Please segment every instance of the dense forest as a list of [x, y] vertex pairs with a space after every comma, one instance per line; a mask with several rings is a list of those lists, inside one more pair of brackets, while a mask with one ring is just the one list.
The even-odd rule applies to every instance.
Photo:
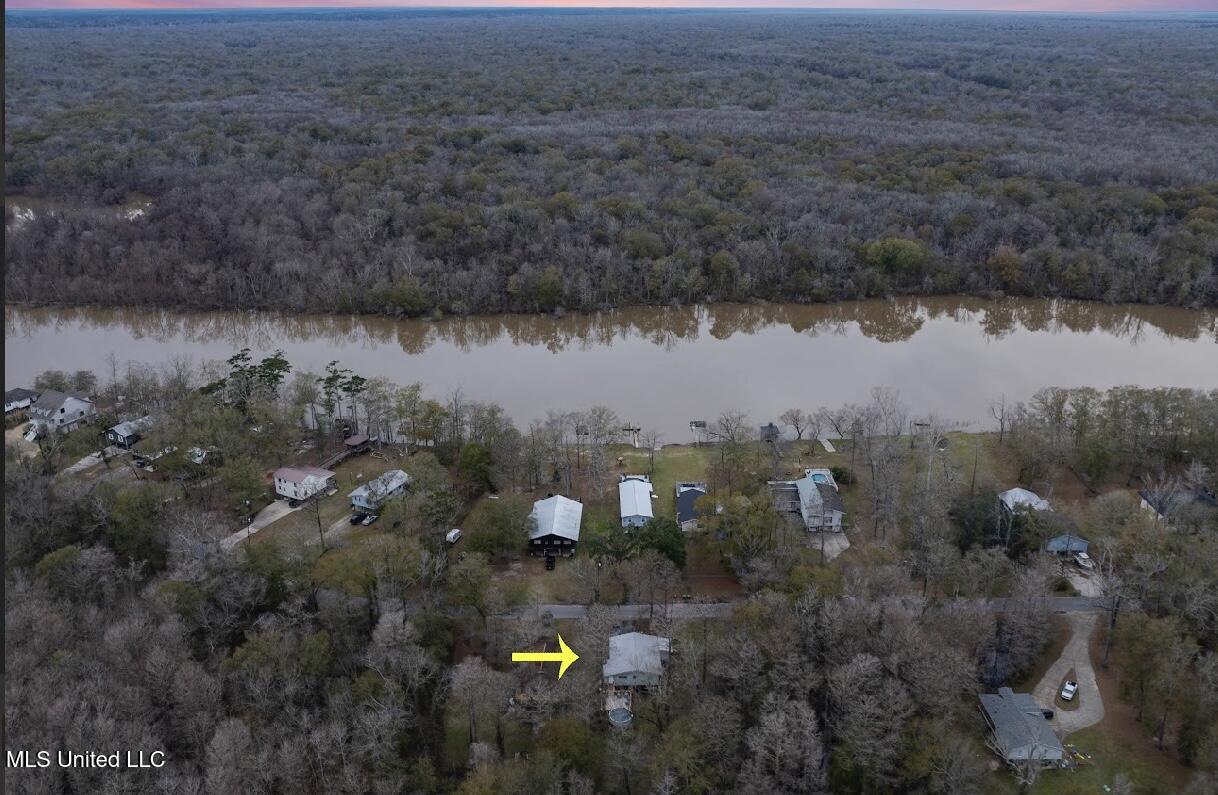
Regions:
[[[1128, 706], [1131, 736], [1169, 761], [1179, 790], [1208, 795], [1218, 784], [1218, 553], [1213, 512], [1156, 521], [1122, 485], [1135, 482], [1172, 499], [1218, 486], [1218, 393], [1168, 389], [1044, 390], [1026, 404], [994, 403], [998, 433], [943, 442], [953, 423], [932, 417], [914, 422], [894, 390], [877, 389], [865, 404], [785, 412], [786, 438], [764, 445], [744, 413], [727, 410], [708, 427], [707, 486], [723, 508], [690, 534], [662, 515], [630, 534], [597, 510], [606, 494], [616, 512], [615, 456], [647, 454], [620, 444], [621, 422], [610, 410], [556, 411], [520, 427], [497, 406], [360, 376], [334, 363], [323, 373], [300, 372], [278, 353], [256, 361], [244, 350], [222, 363], [126, 368], [109, 377], [47, 370], [34, 387], [92, 394], [102, 414], [96, 425], [40, 440], [36, 451], [5, 447], [7, 748], [165, 751], [165, 768], [115, 771], [83, 768], [8, 770], [6, 790], [14, 792], [315, 793], [690, 793], [1015, 792], [1016, 780], [985, 748], [976, 694], [1027, 677], [1053, 637], [1048, 595], [1061, 593], [1063, 564], [1038, 550], [1067, 523], [1092, 540], [1104, 636]], [[242, 536], [246, 513], [269, 502], [266, 472], [340, 447], [349, 420], [381, 441], [353, 467], [402, 466], [413, 477], [408, 493], [386, 505], [379, 525], [349, 530], [345, 490], [301, 510], [300, 534]], [[837, 439], [836, 475], [852, 505], [848, 534], [860, 551], [832, 562], [775, 514], [766, 480], [795, 466], [821, 434]], [[676, 645], [660, 684], [633, 698], [634, 726], [614, 729], [605, 719], [601, 673], [609, 637], [631, 628], [662, 634]], [[587, 506], [579, 550], [555, 571], [521, 571], [530, 501], [551, 487], [582, 498]], [[1073, 470], [1107, 492], [1053, 512], [1000, 517], [994, 471], [976, 468], [982, 446], [1039, 490]], [[684, 570], [709, 548], [739, 585], [723, 614], [701, 618], [677, 611]], [[122, 450], [82, 468], [72, 462], [98, 446], [97, 426], [146, 413], [155, 421], [136, 451], [163, 451], [153, 471], [139, 470]], [[557, 630], [582, 657], [564, 677], [509, 662], [510, 651], [552, 640]], [[580, 621], [552, 621], [536, 593], [561, 576], [570, 583], [567, 605], [587, 605]], [[1075, 772], [1016, 769], [1025, 789], [1040, 775], [1066, 786]], [[323, 530], [327, 500], [340, 508], [336, 529]], [[1116, 792], [1134, 792], [1124, 774], [1102, 780]], [[443, 538], [456, 523], [467, 535], [452, 549]], [[626, 601], [645, 609], [632, 620], [617, 611]]]
[[615, 305], [765, 299], [807, 302], [906, 294], [1042, 295], [1194, 306], [1218, 303], [1218, 150], [1215, 146], [1218, 30], [1203, 17], [1132, 18], [812, 13], [299, 11], [287, 13], [5, 14], [5, 284], [8, 301], [419, 314], [586, 310]]

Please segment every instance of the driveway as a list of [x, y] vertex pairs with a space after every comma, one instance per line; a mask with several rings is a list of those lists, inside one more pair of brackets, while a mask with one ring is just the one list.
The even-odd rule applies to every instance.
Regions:
[[5, 446], [17, 446], [20, 458], [30, 458], [34, 457], [39, 453], [39, 449], [37, 445], [24, 439], [23, 434], [27, 424], [22, 423], [4, 431]]
[[[1095, 613], [1071, 613], [1066, 616], [1072, 634], [1058, 659], [1054, 662], [1033, 691], [1034, 700], [1044, 708], [1053, 709], [1056, 715], [1050, 723], [1060, 736], [1064, 736], [1097, 723], [1104, 717], [1104, 709], [1090, 655], [1089, 643], [1096, 626], [1098, 617]], [[1072, 668], [1075, 672], [1075, 680], [1079, 685], [1076, 697], [1077, 709], [1065, 710], [1056, 704], [1056, 698], [1064, 678]]]
[[1104, 594], [1097, 578], [1093, 575], [1072, 567], [1065, 572], [1067, 578], [1080, 596], [1087, 597], [1100, 597]]
[[221, 544], [224, 549], [231, 549], [245, 539], [278, 520], [296, 511], [300, 510], [300, 506], [291, 508], [286, 500], [275, 500], [256, 515], [248, 527], [240, 530], [223, 539]]

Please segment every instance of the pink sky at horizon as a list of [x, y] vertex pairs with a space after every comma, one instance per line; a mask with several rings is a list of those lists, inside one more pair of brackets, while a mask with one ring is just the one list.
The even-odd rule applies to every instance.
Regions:
[[7, 0], [5, 10], [58, 10], [83, 9], [178, 10], [293, 8], [475, 8], [479, 7], [558, 8], [596, 7], [604, 8], [837, 9], [1054, 12], [1079, 13], [1134, 12], [1218, 12], [1218, 0], [760, 0], [751, 3], [746, 0], [426, 0], [410, 2], [398, 0]]

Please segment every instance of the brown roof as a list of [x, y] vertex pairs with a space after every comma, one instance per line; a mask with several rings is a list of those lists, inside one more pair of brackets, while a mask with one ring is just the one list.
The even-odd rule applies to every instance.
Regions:
[[283, 467], [276, 470], [273, 474], [274, 478], [296, 483], [300, 483], [308, 477], [313, 476], [327, 479], [335, 476], [335, 472], [317, 467], [303, 466], [305, 467]]

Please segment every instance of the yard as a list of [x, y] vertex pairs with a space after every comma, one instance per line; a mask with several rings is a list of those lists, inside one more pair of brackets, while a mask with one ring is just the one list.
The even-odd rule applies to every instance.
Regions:
[[[402, 460], [394, 450], [386, 448], [385, 452], [377, 452], [353, 457], [335, 466], [337, 492], [319, 500], [321, 526], [327, 529], [347, 520], [351, 513], [348, 494], [353, 489], [388, 470], [402, 467]], [[249, 543], [261, 543], [271, 540], [291, 540], [310, 544], [317, 543], [319, 515], [312, 505], [307, 505], [274, 522], [252, 536]]]
[[[1190, 772], [1172, 753], [1157, 749], [1150, 734], [1136, 719], [1136, 712], [1131, 705], [1121, 700], [1119, 681], [1119, 654], [1114, 654], [1114, 665], [1106, 670], [1096, 665], [1096, 680], [1105, 708], [1105, 715], [1098, 724], [1070, 734], [1065, 740], [1067, 747], [1082, 755], [1076, 768], [1065, 770], [1046, 770], [1041, 775], [1031, 791], [1048, 795], [1102, 794], [1111, 787], [1117, 775], [1125, 775], [1133, 784], [1137, 793], [1164, 794], [1182, 791], [1189, 780]], [[1054, 616], [1054, 639], [1042, 656], [1041, 663], [1014, 690], [1025, 691], [1034, 686], [1060, 654], [1067, 638], [1061, 616]], [[992, 790], [998, 792], [1017, 792], [1018, 788], [1010, 772], [1004, 769], [994, 773]], [[1095, 661], [1103, 658], [1103, 632], [1096, 632], [1092, 638], [1091, 655]], [[1054, 709], [1064, 708], [1058, 699]]]

